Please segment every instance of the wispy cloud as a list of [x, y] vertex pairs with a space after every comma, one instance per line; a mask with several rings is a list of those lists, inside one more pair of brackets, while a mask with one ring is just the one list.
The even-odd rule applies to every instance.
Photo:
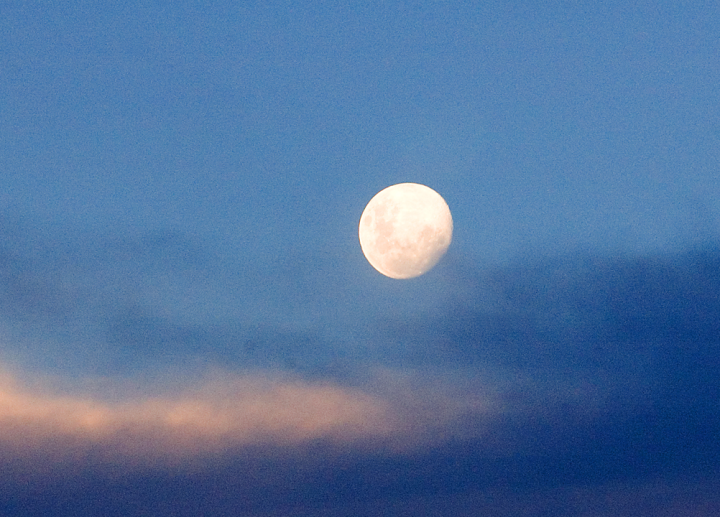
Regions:
[[279, 376], [216, 374], [172, 394], [128, 397], [111, 402], [96, 394], [69, 394], [47, 389], [23, 388], [13, 376], [5, 375], [0, 382], [0, 439], [6, 454], [11, 451], [17, 455], [44, 453], [49, 457], [63, 458], [93, 450], [93, 454], [116, 459], [124, 457], [136, 461], [143, 457], [157, 460], [190, 457], [251, 445], [293, 446], [317, 440], [346, 444], [374, 444], [397, 449], [426, 442], [429, 436], [444, 437], [454, 421], [464, 414], [486, 411], [489, 405], [476, 400], [453, 397], [439, 386], [435, 389], [420, 386], [406, 377], [394, 376], [391, 383], [387, 374], [378, 378], [378, 387], [371, 391], [325, 382], [311, 382]]

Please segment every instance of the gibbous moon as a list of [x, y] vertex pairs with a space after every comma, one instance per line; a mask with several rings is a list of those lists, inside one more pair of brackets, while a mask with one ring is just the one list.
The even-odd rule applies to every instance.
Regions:
[[406, 279], [420, 276], [433, 268], [445, 253], [451, 242], [453, 229], [453, 221], [448, 205], [438, 193], [426, 186], [413, 183], [401, 183], [386, 188], [374, 196], [363, 211], [359, 225], [359, 239], [362, 250], [369, 263], [378, 271], [389, 278]]

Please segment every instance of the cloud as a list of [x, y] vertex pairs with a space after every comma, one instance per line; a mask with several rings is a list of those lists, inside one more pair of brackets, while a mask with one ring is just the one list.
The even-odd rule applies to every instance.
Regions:
[[[470, 516], [483, 505], [500, 516], [523, 490], [527, 508], [553, 506], [556, 497], [577, 497], [565, 514], [610, 515], [601, 507], [606, 486], [621, 514], [645, 502], [613, 489], [618, 486], [650, 486], [655, 482], [689, 475], [715, 483], [720, 459], [718, 405], [720, 251], [711, 249], [664, 257], [596, 257], [580, 255], [482, 271], [469, 264], [466, 271], [444, 270], [448, 292], [425, 312], [384, 311], [355, 329], [358, 342], [335, 341], [316, 329], [237, 326], [182, 319], [151, 304], [109, 303], [83, 321], [95, 321], [103, 358], [113, 346], [141, 367], [115, 370], [117, 377], [92, 379], [105, 369], [83, 370], [73, 378], [57, 367], [59, 380], [18, 367], [0, 379], [0, 461], [13, 472], [0, 481], [6, 493], [25, 494], [24, 476], [48, 468], [47, 477], [35, 482], [63, 484], [68, 471], [75, 476], [63, 496], [69, 502], [101, 492], [122, 499], [121, 487], [131, 486], [137, 499], [150, 487], [166, 487], [162, 499], [175, 509], [178, 498], [195, 510], [226, 503], [215, 501], [217, 478], [228, 484], [222, 492], [236, 494], [227, 508], [273, 507], [280, 514], [300, 500], [328, 500], [349, 514], [380, 501], [434, 508], [454, 504]], [[19, 308], [41, 320], [59, 313], [27, 302]], [[675, 508], [690, 508], [693, 482], [674, 496]], [[54, 351], [53, 362], [69, 349], [37, 340], [34, 347]], [[655, 515], [655, 506], [650, 505], [638, 514]], [[502, 508], [490, 504], [501, 491]], [[361, 506], [342, 507], [350, 499]], [[536, 501], [534, 492], [550, 494]]]
[[[147, 238], [94, 254], [82, 249], [58, 265], [51, 247], [7, 249], [0, 254], [0, 323], [6, 326], [5, 359], [19, 366], [0, 380], [0, 460], [6, 465], [26, 464], [31, 472], [50, 464], [63, 466], [47, 476], [57, 480], [68, 464], [97, 466], [96, 473], [113, 471], [115, 465], [151, 465], [173, 477], [179, 469], [162, 470], [164, 465], [202, 464], [211, 478], [217, 465], [244, 464], [227, 475], [253, 492], [246, 499], [266, 502], [266, 493], [282, 494], [285, 486], [304, 486], [304, 496], [343, 494], [347, 497], [446, 494], [500, 486], [514, 489], [536, 485], [549, 490], [580, 484], [644, 483], [651, 479], [687, 474], [712, 477], [720, 460], [718, 407], [720, 351], [720, 249], [710, 248], [656, 257], [602, 257], [580, 254], [482, 270], [471, 262], [446, 264], [418, 283], [342, 287], [340, 299], [318, 282], [318, 298], [327, 297], [327, 304], [310, 308], [320, 314], [328, 304], [346, 307], [326, 317], [333, 325], [282, 325], [271, 319], [244, 317], [248, 305], [212, 297], [226, 278], [191, 255], [187, 263], [180, 259], [188, 247], [180, 237]], [[200, 288], [207, 277], [195, 277], [195, 265], [216, 283]], [[9, 476], [15, 490], [23, 491], [22, 476]], [[29, 372], [57, 372], [58, 380]], [[15, 359], [23, 349], [32, 360]], [[184, 488], [167, 492], [172, 501]], [[287, 493], [283, 506], [299, 496]], [[254, 482], [255, 469], [266, 473]]]
[[327, 384], [310, 384], [299, 381], [276, 381], [255, 377], [215, 380], [173, 396], [157, 396], [110, 403], [88, 396], [33, 393], [22, 389], [7, 379], [0, 388], [0, 438], [20, 448], [41, 445], [47, 447], [64, 439], [82, 440], [90, 444], [106, 444], [125, 454], [145, 454], [161, 450], [162, 454], [192, 454], [221, 447], [267, 442], [296, 443], [319, 438], [349, 439], [366, 436], [383, 436], [394, 431], [387, 404], [362, 393]]
[[[348, 343], [337, 344], [311, 331], [240, 328], [184, 322], [141, 308], [123, 312], [121, 303], [104, 316], [106, 343], [98, 349], [105, 362], [114, 360], [107, 347], [114, 346], [132, 360], [153, 365], [143, 373], [151, 376], [165, 362], [174, 364], [181, 376], [195, 375], [199, 365], [226, 364], [227, 373], [212, 375], [173, 392], [149, 395], [144, 387], [135, 396], [109, 401], [98, 392], [22, 388], [16, 379], [27, 379], [27, 375], [6, 376], [0, 387], [1, 439], [18, 451], [60, 440], [99, 444], [125, 455], [139, 455], [148, 450], [189, 455], [258, 443], [295, 444], [317, 440], [380, 441], [393, 448], [400, 444], [438, 443], [461, 436], [477, 437], [501, 420], [514, 422], [504, 438], [495, 433], [495, 446], [505, 451], [508, 442], [530, 442], [523, 418], [553, 420], [553, 429], [619, 414], [657, 410], [698, 420], [717, 410], [718, 323], [720, 316], [718, 273], [720, 252], [710, 249], [667, 258], [601, 258], [585, 256], [543, 261], [474, 275], [473, 283], [454, 279], [449, 285], [462, 285], [462, 296], [447, 297], [447, 305], [420, 317], [388, 314], [371, 322], [371, 331], [350, 354]], [[467, 291], [470, 284], [479, 288], [477, 293]]]
[[[23, 388], [11, 375], [4, 375], [0, 384], [0, 441], [3, 453], [20, 456], [39, 452], [53, 458], [83, 457], [91, 452], [96, 456], [137, 461], [144, 457], [156, 460], [197, 457], [248, 446], [266, 445], [290, 447], [318, 441], [362, 447], [369, 445], [399, 449], [426, 442], [431, 435], [437, 441], [442, 429], [451, 428], [453, 421], [465, 414], [487, 410], [488, 405], [438, 389], [423, 388], [405, 376], [385, 373], [384, 379], [377, 377], [383, 388], [370, 391], [322, 381], [311, 382], [272, 374], [235, 375], [229, 373], [209, 375], [202, 381], [169, 394], [131, 396], [113, 400], [90, 394], [69, 394], [47, 388]], [[110, 387], [106, 380], [105, 392]]]
[[602, 381], [606, 389], [633, 380], [639, 389], [653, 389], [657, 398], [667, 397], [673, 385], [688, 396], [702, 396], [704, 402], [718, 386], [714, 369], [720, 359], [720, 250], [709, 248], [671, 256], [645, 257], [600, 257], [587, 254], [550, 259], [540, 259], [514, 267], [498, 268], [474, 279], [461, 271], [447, 280], [453, 285], [476, 285], [476, 292], [454, 297], [437, 310], [409, 317], [385, 316], [374, 328], [376, 341], [394, 345], [384, 347], [388, 360], [401, 361], [406, 365], [443, 365], [447, 368], [471, 365], [488, 366], [517, 374], [549, 379], [559, 375]]

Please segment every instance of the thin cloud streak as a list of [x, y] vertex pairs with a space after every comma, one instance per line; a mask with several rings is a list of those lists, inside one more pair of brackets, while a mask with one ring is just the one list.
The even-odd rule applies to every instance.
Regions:
[[459, 400], [441, 389], [431, 396], [429, 387], [422, 388], [400, 378], [389, 384], [385, 379], [385, 388], [371, 392], [326, 382], [314, 382], [256, 374], [243, 376], [226, 374], [213, 376], [194, 386], [186, 388], [173, 395], [133, 397], [110, 403], [97, 396], [60, 394], [44, 390], [23, 388], [13, 377], [5, 375], [0, 381], [0, 440], [4, 454], [47, 453], [48, 457], [65, 458], [69, 455], [82, 455], [87, 451], [114, 459], [126, 458], [134, 462], [143, 457], [156, 460], [197, 457], [239, 447], [256, 445], [295, 446], [318, 440], [360, 446], [372, 444], [398, 451], [447, 437], [447, 431], [457, 419], [469, 413], [482, 413], [488, 406], [466, 396]]

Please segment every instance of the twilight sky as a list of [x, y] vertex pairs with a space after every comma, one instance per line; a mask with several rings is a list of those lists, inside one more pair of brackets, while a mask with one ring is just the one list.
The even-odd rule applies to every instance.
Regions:
[[[24, 515], [463, 516], [712, 516], [720, 511], [720, 213], [720, 6], [715, 2], [329, 2], [130, 1], [107, 7], [88, 1], [44, 2], [5, 0], [0, 8], [0, 464], [0, 514]], [[423, 183], [441, 193], [452, 211], [456, 233], [447, 255], [433, 271], [411, 281], [392, 280], [377, 273], [361, 255], [356, 227], [365, 204], [381, 189], [399, 182]]]

